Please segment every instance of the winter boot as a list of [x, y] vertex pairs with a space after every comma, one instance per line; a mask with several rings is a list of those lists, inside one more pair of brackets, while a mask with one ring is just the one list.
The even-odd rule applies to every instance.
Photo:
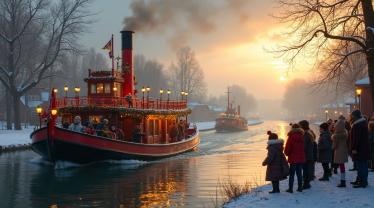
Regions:
[[365, 182], [360, 181], [358, 184], [354, 185], [353, 184], [353, 188], [366, 188], [368, 184], [369, 183]]
[[337, 187], [342, 188], [346, 187], [346, 181], [345, 180], [341, 180], [340, 184], [338, 185], [337, 186]]
[[286, 190], [286, 192], [291, 193], [293, 193], [293, 190], [289, 188], [289, 189]]
[[279, 186], [279, 181], [274, 181], [276, 182], [272, 182], [273, 190], [269, 192], [271, 194], [276, 193], [280, 193]]
[[353, 185], [357, 185], [361, 182], [360, 181], [359, 177], [356, 177], [356, 181], [352, 182], [349, 182]]
[[311, 187], [310, 182], [307, 180], [305, 180], [302, 188], [305, 189], [310, 189]]
[[298, 183], [298, 187], [297, 191], [300, 192], [302, 192], [303, 188], [303, 187], [302, 183]]

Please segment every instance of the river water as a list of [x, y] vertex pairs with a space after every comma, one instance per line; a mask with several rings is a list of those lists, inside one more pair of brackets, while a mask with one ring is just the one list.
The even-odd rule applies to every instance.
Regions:
[[201, 132], [201, 143], [197, 150], [174, 157], [153, 162], [131, 161], [107, 161], [86, 165], [77, 165], [65, 162], [61, 162], [53, 166], [43, 161], [38, 155], [31, 151], [23, 151], [0, 154], [0, 207], [33, 207], [37, 208], [46, 207], [213, 207], [222, 203], [223, 195], [219, 184], [229, 180], [242, 184], [248, 182], [254, 185], [264, 185], [265, 168], [260, 165], [266, 155], [267, 130], [278, 132], [283, 139], [288, 128], [288, 124], [280, 121], [267, 121], [262, 124], [249, 127], [249, 131], [245, 132], [218, 134], [213, 131]]

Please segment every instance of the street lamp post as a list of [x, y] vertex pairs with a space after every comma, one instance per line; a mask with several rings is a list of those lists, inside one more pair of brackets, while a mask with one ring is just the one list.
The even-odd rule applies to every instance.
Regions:
[[163, 88], [162, 90], [161, 88], [159, 92], [160, 92], [160, 106], [158, 107], [162, 108], [162, 96], [164, 92]]
[[65, 107], [66, 105], [67, 94], [69, 89], [67, 85], [64, 85], [64, 91], [65, 93], [64, 102]]
[[37, 106], [36, 111], [39, 117], [39, 126], [41, 129], [41, 122], [42, 124], [41, 120], [42, 108], [39, 106]]
[[144, 110], [144, 96], [146, 89], [144, 86], [141, 90], [142, 92], [142, 107]]
[[357, 87], [356, 92], [358, 100], [358, 108], [361, 112], [361, 97], [362, 89], [358, 88]]
[[76, 94], [76, 105], [79, 106], [79, 97], [80, 87], [75, 87], [74, 90]]
[[167, 92], [167, 108], [169, 108], [169, 104], [171, 91], [168, 89]]
[[325, 113], [326, 119], [325, 119], [327, 122], [328, 118], [328, 110], [325, 110]]
[[149, 108], [149, 95], [151, 88], [150, 87], [146, 87], [147, 97], [147, 108]]

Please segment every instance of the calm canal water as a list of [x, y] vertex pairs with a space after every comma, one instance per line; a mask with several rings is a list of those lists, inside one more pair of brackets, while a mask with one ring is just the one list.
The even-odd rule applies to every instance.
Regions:
[[249, 127], [249, 131], [236, 133], [219, 134], [212, 131], [201, 133], [201, 143], [198, 150], [155, 162], [127, 161], [108, 161], [82, 166], [69, 163], [59, 163], [54, 167], [46, 163], [36, 154], [31, 151], [24, 151], [0, 154], [0, 207], [33, 207], [37, 208], [46, 207], [214, 207], [217, 201], [222, 203], [222, 194], [218, 187], [218, 183], [230, 180], [240, 183], [250, 182], [259, 185], [265, 183], [264, 178], [265, 168], [260, 165], [266, 154], [267, 130], [277, 131], [283, 139], [288, 128], [288, 123], [278, 121], [268, 121], [260, 125]]

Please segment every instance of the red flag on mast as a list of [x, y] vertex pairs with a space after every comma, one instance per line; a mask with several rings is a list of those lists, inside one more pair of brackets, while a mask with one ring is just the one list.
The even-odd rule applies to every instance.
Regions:
[[109, 50], [109, 57], [111, 58], [115, 57], [113, 55], [113, 36], [111, 39], [102, 49], [107, 50]]

